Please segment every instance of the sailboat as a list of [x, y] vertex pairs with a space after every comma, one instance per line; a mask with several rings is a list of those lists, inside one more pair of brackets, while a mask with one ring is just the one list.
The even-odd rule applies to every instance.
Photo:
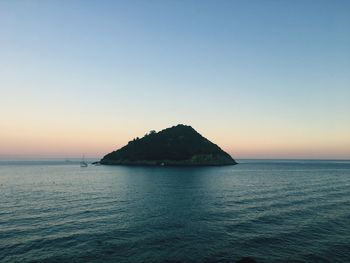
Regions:
[[80, 167], [87, 167], [88, 165], [86, 161], [85, 162], [85, 157], [84, 154], [80, 163]]

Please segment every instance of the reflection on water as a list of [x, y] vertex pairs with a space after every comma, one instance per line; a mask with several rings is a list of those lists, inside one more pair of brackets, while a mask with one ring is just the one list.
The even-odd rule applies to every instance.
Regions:
[[194, 262], [231, 262], [245, 256], [252, 256], [260, 262], [330, 262], [350, 262], [350, 162], [304, 161], [285, 162], [277, 161], [242, 161], [240, 165], [223, 167], [191, 168], [90, 166], [84, 170], [75, 164], [0, 164], [0, 262], [41, 262], [87, 261], [92, 262], [162, 262], [167, 261]]

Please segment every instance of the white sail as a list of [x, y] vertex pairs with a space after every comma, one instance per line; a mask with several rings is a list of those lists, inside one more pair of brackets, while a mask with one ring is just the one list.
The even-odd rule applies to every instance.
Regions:
[[85, 156], [84, 154], [80, 163], [80, 167], [87, 167], [88, 165], [86, 161], [85, 160]]

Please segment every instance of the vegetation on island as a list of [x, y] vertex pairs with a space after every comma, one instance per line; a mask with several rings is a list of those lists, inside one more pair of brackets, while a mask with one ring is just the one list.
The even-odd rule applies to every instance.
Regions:
[[169, 128], [165, 129], [157, 133], [154, 129], [141, 138], [136, 138], [131, 141], [125, 146], [104, 156], [100, 163], [103, 164], [116, 165], [120, 164], [131, 165], [232, 165], [236, 163], [232, 157], [215, 144], [205, 138], [197, 132], [190, 126], [180, 124]]

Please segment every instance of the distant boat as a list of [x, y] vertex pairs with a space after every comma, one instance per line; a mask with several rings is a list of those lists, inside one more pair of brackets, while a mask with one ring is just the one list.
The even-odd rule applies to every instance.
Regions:
[[85, 160], [85, 156], [83, 156], [81, 162], [80, 163], [80, 167], [88, 167], [88, 165], [86, 161]]

